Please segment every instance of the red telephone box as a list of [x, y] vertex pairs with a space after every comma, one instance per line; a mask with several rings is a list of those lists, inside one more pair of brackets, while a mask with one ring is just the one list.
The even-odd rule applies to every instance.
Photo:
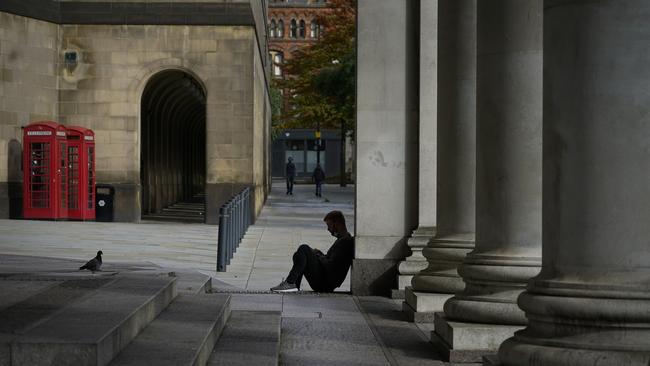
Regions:
[[92, 130], [76, 126], [68, 126], [67, 131], [68, 185], [68, 216], [70, 219], [83, 220], [95, 220], [95, 144], [94, 133]]
[[62, 125], [52, 121], [43, 121], [32, 123], [24, 128], [23, 143], [23, 206], [24, 218], [39, 219], [66, 219], [68, 208], [68, 193], [66, 128]]

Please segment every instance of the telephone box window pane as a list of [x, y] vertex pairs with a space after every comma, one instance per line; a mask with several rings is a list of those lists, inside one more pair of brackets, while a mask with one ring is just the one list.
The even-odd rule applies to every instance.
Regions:
[[69, 174], [68, 192], [69, 208], [72, 209], [78, 209], [79, 207], [79, 154], [77, 145], [68, 147], [69, 170], [68, 174]]
[[88, 194], [87, 209], [94, 209], [94, 188], [93, 190], [94, 182], [94, 168], [93, 164], [94, 160], [94, 147], [88, 147]]
[[50, 143], [46, 142], [35, 142], [30, 144], [31, 150], [30, 159], [31, 157], [30, 167], [29, 190], [29, 200], [31, 208], [49, 208], [50, 195], [49, 188], [50, 176], [49, 163], [50, 165], [49, 155]]
[[60, 155], [59, 160], [60, 158], [59, 168], [61, 172], [60, 181], [60, 208], [68, 208], [67, 193], [67, 182], [68, 176], [67, 178], [66, 160], [67, 162], [66, 155], [67, 149], [66, 144], [61, 143], [60, 147], [61, 147], [60, 151]]

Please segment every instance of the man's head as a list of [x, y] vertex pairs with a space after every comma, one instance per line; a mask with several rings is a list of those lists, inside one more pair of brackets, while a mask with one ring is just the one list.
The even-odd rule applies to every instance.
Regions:
[[330, 212], [324, 217], [324, 221], [327, 225], [328, 231], [335, 237], [339, 238], [348, 232], [346, 226], [345, 219], [341, 211], [335, 210]]
[[293, 158], [292, 157], [288, 157], [288, 162], [292, 162], [293, 160]]

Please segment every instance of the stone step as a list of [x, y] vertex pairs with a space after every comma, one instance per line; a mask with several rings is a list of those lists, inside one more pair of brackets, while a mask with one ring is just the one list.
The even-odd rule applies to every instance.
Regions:
[[173, 215], [149, 214], [141, 216], [143, 220], [162, 221], [166, 221], [196, 223], [204, 223], [205, 219], [204, 216], [195, 216]]
[[168, 214], [191, 215], [203, 215], [204, 210], [189, 208], [188, 208], [166, 207], [168, 208], [164, 208], [159, 212], [155, 214], [163, 214], [161, 215]]
[[173, 303], [143, 330], [140, 334], [109, 366], [125, 366], [148, 365], [166, 366], [187, 365], [205, 365], [223, 329], [230, 314], [230, 295], [219, 295], [198, 294], [194, 295], [179, 295]]
[[[172, 277], [118, 276], [101, 286], [92, 285], [92, 281], [64, 281], [66, 294], [53, 295], [51, 287], [45, 293], [36, 295], [30, 301], [39, 305], [34, 317], [34, 308], [17, 303], [2, 311], [12, 310], [19, 317], [33, 317], [33, 321], [28, 324], [24, 322], [16, 325], [13, 330], [4, 329], [0, 337], [0, 364], [5, 360], [7, 365], [106, 365], [137, 336], [139, 332], [159, 314], [176, 296], [176, 279]], [[21, 315], [21, 305], [25, 314]]]
[[281, 311], [232, 311], [231, 316], [207, 364], [211, 366], [243, 366], [254, 365], [259, 366], [278, 365], [279, 360], [281, 322]]
[[212, 289], [212, 277], [202, 274], [198, 272], [172, 272], [169, 274], [177, 277], [176, 287], [179, 294], [196, 294], [210, 292]]

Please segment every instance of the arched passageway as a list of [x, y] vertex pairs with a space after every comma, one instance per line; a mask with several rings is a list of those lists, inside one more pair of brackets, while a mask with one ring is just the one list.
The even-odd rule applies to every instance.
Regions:
[[[166, 70], [151, 77], [144, 90], [141, 103], [141, 160], [142, 218], [152, 217], [157, 218], [165, 208], [180, 202], [193, 203], [203, 206], [203, 194], [205, 190], [206, 162], [206, 122], [205, 91], [196, 79], [187, 73], [179, 70]], [[202, 221], [203, 213], [191, 208], [175, 211], [197, 221]], [[179, 215], [173, 214], [172, 219]]]

